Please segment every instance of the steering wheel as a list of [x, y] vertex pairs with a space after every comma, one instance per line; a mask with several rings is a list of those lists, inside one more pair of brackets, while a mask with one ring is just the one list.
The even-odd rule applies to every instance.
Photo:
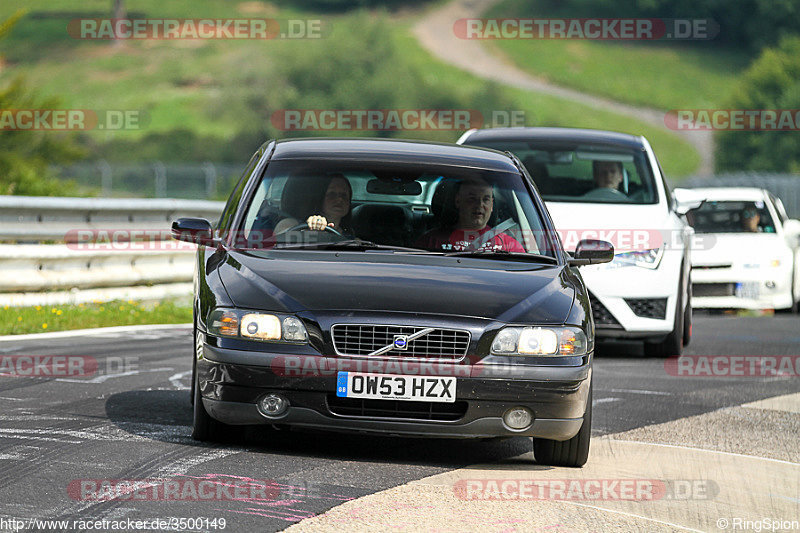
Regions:
[[629, 200], [629, 197], [624, 193], [617, 189], [607, 188], [597, 188], [583, 195], [583, 198], [603, 200], [603, 199], [612, 200]]
[[[305, 230], [316, 231], [318, 230], [311, 230], [308, 223], [302, 223], [297, 225], [286, 230], [284, 233], [295, 231], [301, 231]], [[325, 226], [322, 231], [327, 231], [332, 233], [339, 237], [343, 237], [342, 233], [335, 229], [331, 226]]]

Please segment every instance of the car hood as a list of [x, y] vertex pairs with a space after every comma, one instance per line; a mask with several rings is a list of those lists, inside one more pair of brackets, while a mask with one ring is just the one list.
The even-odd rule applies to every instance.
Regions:
[[779, 235], [772, 233], [727, 233], [723, 234], [697, 234], [696, 244], [692, 251], [692, 266], [718, 266], [736, 264], [756, 264], [779, 259], [783, 260], [791, 256], [791, 252], [785, 242]]
[[[443, 258], [405, 256], [381, 259], [355, 253], [326, 254], [312, 260], [268, 259], [244, 253], [230, 252], [227, 259], [218, 269], [220, 277], [234, 304], [241, 308], [262, 309], [294, 313], [302, 311], [366, 311], [417, 313], [477, 317], [508, 322], [544, 323], [561, 324], [566, 320], [575, 297], [575, 289], [564, 267], [552, 265], [525, 265], [526, 270], [506, 270], [486, 268], [486, 260], [446, 258], [455, 266], [442, 266]], [[468, 262], [477, 266], [467, 267]]]
[[671, 242], [674, 237], [669, 233], [675, 230], [675, 223], [664, 206], [657, 204], [651, 205], [545, 202], [566, 250], [573, 251], [581, 239], [595, 239], [606, 240], [614, 245], [615, 253], [636, 250], [658, 248], [665, 242]]

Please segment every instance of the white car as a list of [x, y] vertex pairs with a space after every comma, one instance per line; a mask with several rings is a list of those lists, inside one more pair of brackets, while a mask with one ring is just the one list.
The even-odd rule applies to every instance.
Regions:
[[706, 198], [706, 203], [686, 214], [697, 235], [692, 259], [693, 306], [699, 308], [769, 309], [797, 311], [800, 294], [800, 260], [798, 260], [800, 232], [800, 221], [789, 219], [781, 201], [767, 190], [756, 188], [706, 188], [692, 190]]
[[564, 128], [498, 128], [467, 131], [459, 140], [458, 144], [473, 145], [511, 152], [517, 156], [533, 180], [546, 203], [566, 250], [572, 250], [581, 238], [596, 238], [613, 242], [616, 252], [614, 262], [581, 268], [582, 275], [589, 290], [597, 338], [642, 339], [647, 355], [664, 356], [679, 355], [691, 337], [690, 243], [692, 232], [683, 215], [691, 208], [699, 206], [703, 201], [688, 190], [677, 190], [671, 195], [654, 152], [644, 137], [605, 131]]

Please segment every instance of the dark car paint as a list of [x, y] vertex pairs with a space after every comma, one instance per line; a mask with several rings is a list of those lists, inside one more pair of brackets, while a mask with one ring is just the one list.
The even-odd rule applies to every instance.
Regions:
[[[196, 286], [196, 324], [205, 339], [204, 355], [196, 364], [204, 404], [211, 415], [232, 423], [271, 423], [259, 415], [254, 402], [266, 391], [291, 387], [285, 391], [296, 405], [296, 420], [288, 419], [281, 423], [360, 431], [379, 431], [446, 436], [529, 435], [566, 440], [576, 433], [588, 398], [592, 355], [547, 359], [489, 356], [489, 348], [497, 331], [506, 324], [568, 324], [582, 327], [591, 340], [595, 332], [585, 286], [576, 269], [569, 266], [559, 242], [553, 244], [558, 264], [525, 263], [486, 259], [362, 252], [298, 251], [247, 252], [230, 248], [231, 241], [222, 241], [217, 248], [198, 246]], [[319, 421], [325, 415], [324, 394], [335, 391], [335, 375], [284, 380], [271, 365], [281, 355], [311, 356], [341, 364], [346, 358], [334, 354], [329, 329], [338, 319], [365, 323], [450, 324], [468, 327], [472, 335], [467, 357], [458, 363], [469, 368], [470, 377], [458, 379], [457, 398], [470, 400], [470, 417], [487, 415], [494, 425], [488, 430], [482, 421], [461, 435], [457, 430], [435, 429], [442, 423], [412, 424], [407, 421], [382, 421], [374, 428], [364, 427], [365, 421]], [[306, 323], [310, 339], [307, 345], [287, 345], [218, 337], [207, 334], [206, 319], [215, 306], [293, 313]], [[492, 150], [430, 144], [427, 162], [443, 149], [447, 164], [521, 173], [547, 229], [554, 232], [552, 220], [528, 175], [514, 157]], [[230, 234], [241, 225], [244, 211], [271, 158], [323, 157], [329, 141], [273, 141], [260, 147], [261, 159], [245, 179], [240, 204], [228, 228]], [[336, 143], [338, 152], [350, 158], [364, 157], [373, 144], [381, 144], [380, 157], [412, 162], [424, 158], [413, 149], [418, 143], [349, 140]], [[522, 433], [496, 427], [503, 411], [511, 405], [528, 405], [534, 413], [559, 419]]]

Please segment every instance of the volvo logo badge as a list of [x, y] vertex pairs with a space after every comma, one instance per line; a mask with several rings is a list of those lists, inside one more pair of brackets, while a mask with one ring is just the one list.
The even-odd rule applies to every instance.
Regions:
[[408, 335], [395, 335], [393, 339], [393, 347], [394, 349], [403, 351], [407, 350], [408, 344]]

